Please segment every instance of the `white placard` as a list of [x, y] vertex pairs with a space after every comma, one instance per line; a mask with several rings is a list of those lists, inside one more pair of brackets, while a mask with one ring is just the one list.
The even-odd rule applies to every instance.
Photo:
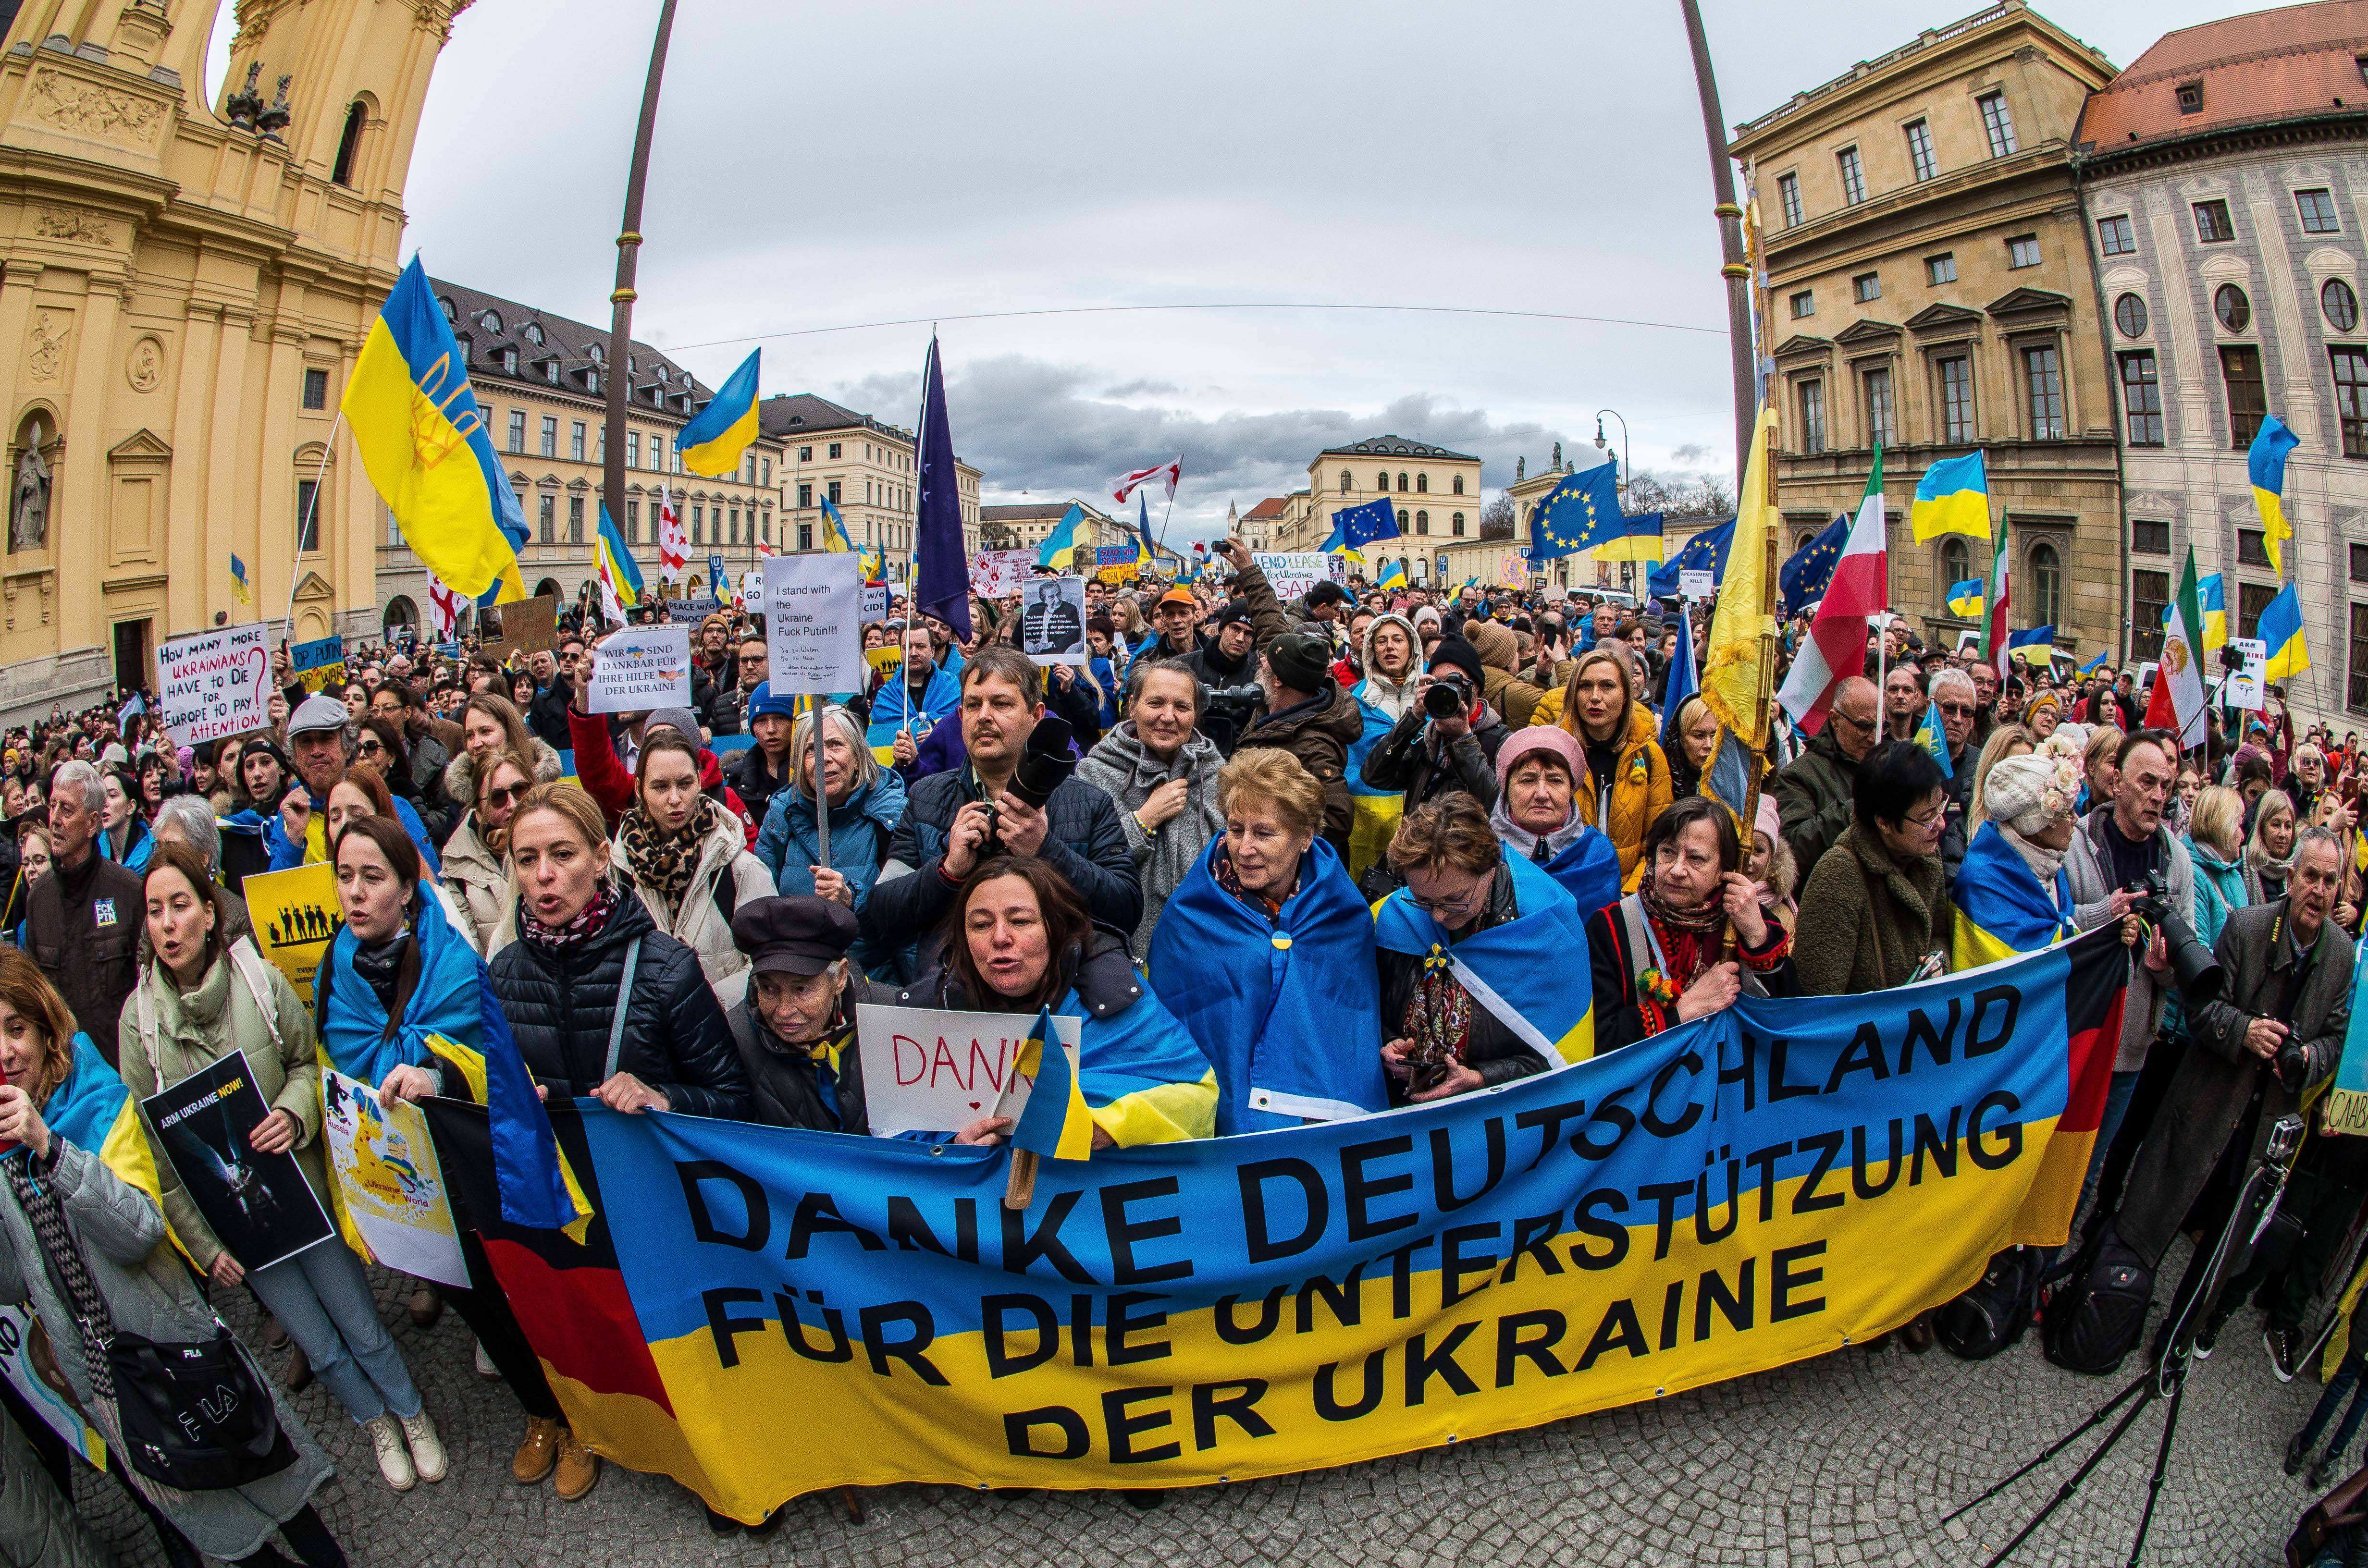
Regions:
[[173, 741], [190, 746], [266, 727], [269, 723], [267, 708], [270, 688], [268, 626], [260, 622], [215, 630], [164, 642], [157, 650], [157, 685], [163, 721]]
[[[892, 1136], [904, 1131], [955, 1131], [985, 1116], [1012, 1113], [1021, 1100], [1005, 1100], [1011, 1063], [1034, 1024], [1034, 1015], [975, 1013], [857, 1005], [866, 1113], [872, 1136]], [[1082, 1020], [1073, 1017], [1055, 1017], [1055, 1033], [1064, 1044], [1076, 1048]]]
[[643, 712], [662, 707], [689, 707], [692, 700], [690, 628], [687, 625], [661, 625], [623, 630], [607, 636], [593, 651], [593, 669], [583, 704], [586, 713]]
[[751, 613], [761, 614], [765, 608], [764, 591], [764, 578], [761, 570], [752, 569], [742, 575], [740, 589], [743, 608]]
[[2223, 682], [2220, 701], [2225, 706], [2257, 710], [2265, 709], [2267, 642], [2262, 639], [2229, 638], [2226, 646], [2244, 658], [2243, 670], [2230, 672]]
[[1251, 562], [1266, 577], [1279, 599], [1286, 601], [1304, 595], [1319, 582], [1329, 581], [1345, 585], [1347, 578], [1346, 559], [1338, 553], [1312, 552], [1253, 553]]
[[1087, 656], [1085, 635], [1085, 582], [1078, 576], [1035, 578], [1021, 590], [1021, 651], [1035, 664], [1046, 665], [1081, 663]]
[[862, 581], [860, 562], [853, 552], [820, 552], [768, 557], [763, 568], [770, 687], [776, 694], [862, 692], [869, 687], [869, 669], [864, 660], [860, 636]]
[[387, 1105], [370, 1085], [329, 1069], [324, 1071], [324, 1136], [343, 1212], [380, 1263], [393, 1269], [459, 1288], [467, 1288], [470, 1281], [449, 1196], [425, 1117], [416, 1106], [398, 1099]]
[[866, 585], [861, 593], [860, 619], [866, 623], [882, 621], [887, 618], [890, 595], [889, 587], [884, 584]]
[[1037, 562], [1037, 553], [1032, 550], [983, 551], [976, 557], [970, 569], [969, 580], [972, 592], [983, 598], [993, 599], [1018, 593], [1031, 575]]
[[30, 1361], [30, 1337], [36, 1318], [20, 1306], [0, 1304], [0, 1368], [17, 1392], [58, 1435], [95, 1468], [106, 1469], [107, 1454], [104, 1437], [85, 1421], [80, 1412], [41, 1378]]
[[1708, 570], [1682, 569], [1679, 573], [1679, 596], [1688, 599], [1707, 599], [1714, 597], [1717, 591], [1714, 573]]

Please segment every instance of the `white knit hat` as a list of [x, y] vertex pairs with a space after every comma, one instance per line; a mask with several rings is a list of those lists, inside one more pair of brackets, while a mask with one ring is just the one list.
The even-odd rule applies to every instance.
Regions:
[[2059, 755], [2033, 754], [2005, 757], [1993, 764], [1982, 785], [1986, 814], [2027, 837], [2074, 813], [2078, 778], [2077, 764], [2066, 767], [2067, 759]]

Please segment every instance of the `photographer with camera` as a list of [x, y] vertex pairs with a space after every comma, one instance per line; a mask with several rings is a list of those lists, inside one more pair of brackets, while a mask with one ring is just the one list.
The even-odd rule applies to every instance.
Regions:
[[[2221, 994], [2192, 1007], [2192, 1040], [2133, 1166], [2128, 1195], [2114, 1223], [2119, 1238], [2153, 1267], [2198, 1204], [2205, 1234], [2216, 1233], [2277, 1119], [2299, 1109], [2306, 1095], [2334, 1073], [2348, 1027], [2354, 952], [2352, 939], [2328, 918], [2341, 875], [2344, 846], [2334, 831], [2316, 827], [2304, 833], [2285, 898], [2230, 913], [2214, 950], [2226, 978]], [[2291, 1221], [2279, 1221], [2260, 1238], [2251, 1258], [2220, 1292], [2218, 1308], [2196, 1337], [2197, 1355], [2209, 1355], [2226, 1319], [2292, 1247], [2278, 1242]], [[2199, 1287], [2199, 1269], [2192, 1264], [2173, 1307]]]
[[864, 934], [877, 950], [896, 952], [900, 976], [908, 982], [918, 972], [916, 945], [943, 920], [961, 886], [979, 863], [998, 854], [1040, 858], [1070, 883], [1095, 921], [1122, 933], [1135, 929], [1144, 902], [1138, 874], [1111, 796], [1075, 777], [1068, 723], [1044, 714], [1042, 672], [1014, 648], [987, 644], [970, 656], [961, 670], [960, 729], [967, 756], [961, 767], [925, 778], [913, 786], [883, 867], [860, 916]]
[[1363, 737], [1362, 710], [1332, 676], [1330, 647], [1319, 634], [1292, 631], [1274, 640], [1261, 654], [1258, 682], [1266, 696], [1266, 712], [1236, 743], [1234, 753], [1268, 746], [1288, 751], [1325, 787], [1326, 801], [1321, 835], [1344, 858], [1348, 854], [1353, 811], [1346, 778], [1348, 751]]
[[1482, 697], [1485, 670], [1476, 650], [1461, 637], [1447, 637], [1432, 652], [1429, 672], [1417, 679], [1413, 699], [1390, 730], [1363, 757], [1360, 782], [1374, 790], [1404, 791], [1406, 809], [1412, 810], [1441, 793], [1462, 790], [1486, 809], [1495, 804], [1498, 792], [1494, 760], [1509, 732], [1503, 719]]

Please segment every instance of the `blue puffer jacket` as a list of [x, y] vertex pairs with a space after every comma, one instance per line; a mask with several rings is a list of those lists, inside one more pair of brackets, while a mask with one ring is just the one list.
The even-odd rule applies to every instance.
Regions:
[[[858, 913], [864, 908], [880, 869], [888, 857], [889, 841], [906, 810], [905, 780], [892, 769], [882, 767], [872, 783], [859, 787], [845, 803], [834, 806], [830, 814], [831, 867], [849, 881]], [[755, 855], [773, 875], [780, 894], [811, 894], [815, 891], [811, 868], [821, 858], [814, 802], [794, 782], [775, 791], [756, 844]]]
[[[2208, 949], [2213, 948], [2230, 914], [2249, 904], [2242, 858], [2224, 862], [2209, 846], [2197, 843], [2191, 835], [2181, 839], [2188, 848], [2194, 873], [2192, 919], [2196, 937]], [[2190, 1027], [2182, 996], [2174, 986], [2170, 991], [2163, 1023], [2164, 1031], [2175, 1037], [2188, 1034]]]

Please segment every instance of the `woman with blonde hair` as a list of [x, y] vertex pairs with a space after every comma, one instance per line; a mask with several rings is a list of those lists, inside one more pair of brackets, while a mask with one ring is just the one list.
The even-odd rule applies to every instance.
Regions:
[[1997, 762], [2007, 756], [2027, 755], [2036, 749], [2036, 743], [2029, 730], [2018, 723], [1998, 724], [1983, 746], [1977, 760], [1965, 818], [1965, 831], [1969, 840], [1988, 815], [1984, 789], [1986, 778]]
[[2284, 896], [2299, 834], [2299, 824], [2293, 801], [2283, 790], [2273, 789], [2260, 796], [2255, 808], [2253, 831], [2245, 850], [2244, 879], [2249, 903], [2267, 903]]
[[[1656, 741], [1651, 712], [1635, 699], [1635, 671], [1626, 653], [1598, 647], [1580, 654], [1561, 694], [1563, 700], [1554, 720], [1577, 741], [1588, 775], [1578, 781], [1577, 801], [1582, 818], [1611, 838], [1620, 856], [1623, 891], [1634, 891], [1643, 874], [1643, 844], [1649, 826], [1676, 798], [1670, 765]], [[1550, 704], [1541, 702], [1537, 713], [1545, 714]]]

